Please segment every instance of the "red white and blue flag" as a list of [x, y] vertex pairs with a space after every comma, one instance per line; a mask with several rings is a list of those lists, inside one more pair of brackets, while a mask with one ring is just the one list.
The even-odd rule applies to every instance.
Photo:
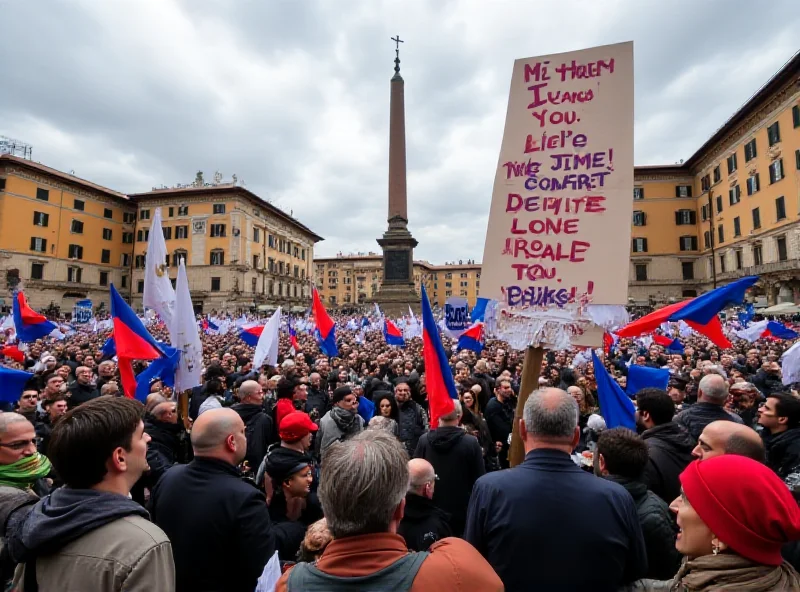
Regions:
[[446, 353], [442, 344], [438, 328], [429, 303], [426, 291], [423, 284], [421, 298], [423, 326], [423, 358], [425, 366], [426, 384], [429, 404], [431, 429], [435, 429], [438, 425], [439, 418], [452, 412], [454, 408], [454, 400], [458, 398], [453, 376]]
[[24, 293], [18, 290], [13, 297], [13, 316], [16, 333], [18, 340], [24, 342], [32, 342], [48, 335], [58, 327], [55, 324], [47, 320], [45, 316], [36, 312], [28, 306]]
[[798, 333], [784, 325], [776, 321], [762, 320], [749, 326], [745, 329], [736, 331], [736, 335], [740, 338], [752, 342], [762, 338], [771, 338], [788, 340], [789, 339], [794, 339], [798, 337]]
[[671, 352], [683, 354], [685, 350], [683, 345], [681, 343], [677, 338], [672, 338], [665, 335], [655, 334], [654, 333], [653, 338], [654, 343], [665, 347], [668, 352]]
[[250, 324], [242, 327], [239, 336], [247, 344], [252, 347], [256, 347], [259, 339], [264, 329], [264, 325], [258, 325]]
[[317, 290], [313, 287], [312, 292], [312, 312], [316, 326], [315, 333], [319, 346], [323, 354], [329, 357], [333, 357], [338, 356], [338, 347], [336, 342], [335, 329], [335, 324], [325, 309], [321, 301]]
[[474, 351], [479, 354], [481, 353], [484, 347], [484, 323], [479, 321], [475, 323], [463, 333], [458, 340], [458, 350], [466, 349]]
[[294, 351], [295, 351], [295, 356], [300, 350], [299, 344], [297, 340], [296, 331], [293, 324], [291, 320], [288, 323], [289, 334], [290, 340], [290, 344]]
[[389, 345], [404, 347], [405, 345], [405, 341], [402, 333], [395, 323], [385, 317], [384, 322], [384, 326], [383, 330], [386, 342]]

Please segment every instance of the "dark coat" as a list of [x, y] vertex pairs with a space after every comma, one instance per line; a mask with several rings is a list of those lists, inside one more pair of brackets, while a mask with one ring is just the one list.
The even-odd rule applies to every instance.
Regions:
[[618, 587], [644, 577], [647, 571], [647, 555], [634, 501], [621, 485], [597, 477], [579, 468], [565, 452], [539, 448], [528, 453], [523, 463], [511, 470], [488, 473], [476, 482], [468, 510], [465, 537], [490, 563], [503, 582], [507, 592], [538, 590], [590, 590], [594, 592], [616, 591]]
[[407, 493], [404, 515], [398, 527], [397, 534], [403, 537], [409, 549], [413, 551], [427, 551], [431, 544], [441, 539], [452, 536], [452, 532], [448, 523], [448, 515], [438, 507], [432, 500], [420, 495]]
[[182, 425], [158, 421], [154, 419], [150, 419], [145, 422], [145, 431], [151, 438], [147, 448], [147, 460], [153, 485], [160, 479], [163, 474], [177, 462], [179, 455], [181, 443], [180, 437], [183, 427]]
[[481, 387], [481, 391], [478, 398], [479, 409], [484, 413], [489, 401], [495, 395], [493, 395], [496, 382], [493, 377], [485, 373], [474, 373], [473, 378]]
[[659, 580], [673, 579], [679, 568], [683, 557], [681, 553], [677, 551], [675, 545], [678, 528], [666, 503], [651, 491], [649, 491], [644, 483], [611, 475], [609, 479], [623, 486], [634, 499], [644, 539], [648, 561], [648, 568], [646, 577]]
[[784, 481], [792, 492], [800, 495], [800, 428], [794, 428], [773, 436], [765, 435], [764, 440], [767, 460], [766, 464]]
[[773, 393], [785, 391], [786, 387], [782, 383], [780, 376], [769, 372], [766, 372], [760, 368], [751, 381], [765, 397], [769, 397]]
[[263, 412], [261, 405], [241, 403], [230, 407], [240, 415], [246, 427], [247, 449], [245, 458], [253, 472], [257, 470], [267, 453], [268, 447], [272, 443], [274, 434], [272, 417]]
[[177, 466], [166, 472], [151, 494], [150, 506], [151, 518], [168, 536], [172, 545], [176, 577], [176, 591], [224, 590], [231, 592], [252, 592], [264, 567], [275, 552], [275, 537], [264, 495], [251, 484], [243, 480], [235, 467], [223, 461], [196, 457], [190, 464]]
[[399, 439], [404, 445], [409, 455], [412, 457], [420, 437], [424, 434], [427, 429], [426, 415], [424, 409], [418, 404], [411, 399], [403, 403], [398, 403], [398, 425]]
[[323, 417], [331, 407], [331, 401], [326, 392], [309, 387], [307, 394], [307, 398], [305, 408], [305, 412], [310, 414], [313, 410], [317, 410], [317, 421]]
[[515, 403], [510, 399], [502, 403], [494, 396], [488, 403], [484, 414], [484, 418], [488, 426], [493, 442], [502, 442], [502, 448], [499, 454], [501, 467], [508, 468], [507, 457], [509, 445], [508, 438], [512, 431], [513, 420], [515, 413]]
[[421, 437], [414, 453], [414, 457], [424, 459], [431, 463], [438, 478], [434, 489], [433, 502], [450, 516], [450, 524], [453, 534], [460, 537], [463, 532], [467, 509], [474, 484], [478, 478], [485, 474], [485, 466], [481, 447], [477, 439], [467, 434], [461, 427], [445, 426], [431, 431]]
[[675, 416], [674, 421], [685, 428], [693, 439], [697, 440], [706, 426], [711, 423], [718, 420], [731, 421], [741, 424], [743, 423], [742, 419], [738, 416], [725, 410], [721, 405], [705, 402], [699, 402], [692, 405]]
[[68, 389], [70, 395], [67, 400], [68, 408], [71, 409], [100, 396], [98, 389], [94, 386], [90, 385], [82, 385], [76, 382], [75, 384]]
[[189, 407], [188, 412], [189, 416], [193, 421], [197, 419], [201, 405], [205, 401], [208, 396], [205, 384], [191, 388]]
[[648, 489], [657, 495], [668, 504], [675, 500], [680, 493], [679, 475], [694, 458], [691, 453], [696, 443], [685, 429], [673, 421], [649, 429], [642, 433], [642, 438], [648, 446], [649, 459], [642, 478]]

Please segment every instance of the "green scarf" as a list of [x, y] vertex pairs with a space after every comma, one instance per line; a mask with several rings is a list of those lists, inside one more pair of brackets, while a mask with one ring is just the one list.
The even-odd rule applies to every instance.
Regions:
[[30, 488], [37, 479], [44, 478], [50, 473], [52, 466], [48, 458], [37, 452], [31, 456], [23, 458], [9, 465], [0, 465], [0, 485], [10, 486], [21, 489]]

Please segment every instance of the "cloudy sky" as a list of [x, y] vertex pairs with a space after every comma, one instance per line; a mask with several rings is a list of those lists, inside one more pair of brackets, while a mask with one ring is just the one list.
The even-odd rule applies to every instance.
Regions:
[[669, 164], [689, 157], [731, 114], [799, 49], [800, 5], [796, 0], [770, 0], [769, 16], [744, 0], [532, 0], [513, 2], [422, 0], [0, 0], [3, 58], [0, 62], [0, 134], [33, 144], [35, 160], [129, 194], [192, 181], [196, 172], [237, 174], [252, 191], [280, 206], [327, 239], [315, 249], [320, 255], [375, 250], [386, 223], [389, 87], [394, 55], [390, 37], [398, 33], [406, 41], [401, 50], [406, 99], [410, 228], [420, 244], [414, 257], [437, 262], [481, 257], [493, 180], [501, 139], [513, 59], [630, 40], [635, 42], [636, 164]]

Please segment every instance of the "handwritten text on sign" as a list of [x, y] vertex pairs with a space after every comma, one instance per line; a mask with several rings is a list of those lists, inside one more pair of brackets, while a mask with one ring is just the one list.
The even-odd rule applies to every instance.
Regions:
[[515, 61], [505, 131], [496, 175], [482, 267], [481, 296], [496, 299], [511, 307], [537, 306], [562, 307], [577, 301], [621, 305], [627, 302], [627, 289], [633, 180], [633, 83], [632, 42], [561, 54]]

